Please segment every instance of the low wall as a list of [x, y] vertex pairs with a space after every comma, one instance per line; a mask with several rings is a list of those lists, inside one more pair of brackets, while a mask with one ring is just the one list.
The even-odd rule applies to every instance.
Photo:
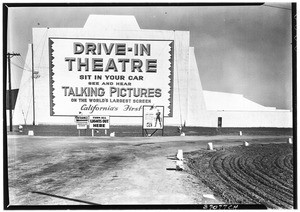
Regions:
[[[291, 128], [293, 127], [292, 112], [288, 111], [233, 111], [218, 111], [217, 113], [217, 117], [222, 117], [222, 127], [268, 127], [287, 128]], [[217, 118], [216, 120], [216, 127], [217, 125]]]

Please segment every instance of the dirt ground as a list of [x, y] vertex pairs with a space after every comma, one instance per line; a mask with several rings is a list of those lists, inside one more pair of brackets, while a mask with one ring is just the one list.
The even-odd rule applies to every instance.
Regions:
[[268, 208], [273, 209], [291, 209], [293, 206], [294, 187], [293, 170], [293, 145], [286, 143], [271, 143], [269, 144], [252, 144], [249, 146], [238, 146], [219, 149], [215, 151], [199, 150], [190, 152], [185, 155], [187, 159], [187, 163], [194, 175], [210, 188], [214, 191], [214, 193], [228, 204], [234, 203], [245, 204], [262, 204]]
[[9, 197], [10, 205], [85, 205], [102, 204], [106, 205], [123, 204], [190, 204], [223, 203], [222, 199], [210, 200], [203, 199], [203, 194], [212, 194], [214, 193], [197, 178], [186, 170], [182, 171], [176, 171], [174, 157], [178, 150], [182, 149], [184, 153], [200, 149], [205, 150], [208, 142], [212, 142], [215, 148], [243, 145], [243, 141], [247, 141], [251, 144], [260, 143], [277, 143], [286, 142], [289, 136], [199, 136], [177, 136], [144, 138], [140, 137], [69, 137], [30, 136], [8, 135], [8, 163]]

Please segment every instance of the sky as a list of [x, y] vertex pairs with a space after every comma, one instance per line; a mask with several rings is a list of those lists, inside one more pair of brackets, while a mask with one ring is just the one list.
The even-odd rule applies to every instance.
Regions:
[[32, 43], [32, 28], [44, 27], [56, 28], [83, 27], [90, 14], [109, 15], [134, 15], [141, 29], [173, 30], [190, 31], [190, 46], [195, 47], [195, 54], [203, 90], [243, 94], [247, 98], [262, 105], [279, 109], [292, 109], [292, 64], [291, 5], [287, 3], [268, 3], [263, 6], [216, 6], [196, 6], [184, 7], [180, 6], [164, 7], [159, 6], [149, 7], [31, 7], [8, 8], [8, 52], [20, 53], [22, 57], [13, 57], [11, 66], [12, 78], [12, 88], [19, 88], [22, 72], [28, 70], [22, 70], [27, 52], [28, 44]]

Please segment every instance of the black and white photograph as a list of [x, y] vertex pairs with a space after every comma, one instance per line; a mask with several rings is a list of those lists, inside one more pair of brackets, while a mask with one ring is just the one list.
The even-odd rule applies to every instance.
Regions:
[[49, 3], [12, 2], [3, 4], [3, 143], [4, 209], [183, 209], [197, 209], [201, 210], [218, 209], [297, 209], [297, 154], [296, 61], [297, 57], [296, 40], [296, 3], [288, 2], [234, 2], [230, 3], [210, 2], [110, 3], [92, 2]]

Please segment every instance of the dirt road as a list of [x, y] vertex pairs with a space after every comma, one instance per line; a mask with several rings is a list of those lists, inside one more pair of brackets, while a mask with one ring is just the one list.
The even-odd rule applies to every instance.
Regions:
[[76, 137], [8, 136], [8, 158], [9, 196], [11, 205], [70, 205], [93, 204], [190, 204], [223, 203], [219, 200], [204, 202], [202, 194], [211, 194], [213, 193], [193, 176], [184, 171], [176, 171], [174, 156], [179, 148], [187, 152], [199, 149], [206, 149], [207, 142], [213, 142], [215, 147], [241, 145], [244, 140], [254, 143], [284, 142], [288, 137], [285, 136], [204, 136], [139, 138], [129, 137], [117, 138], [101, 137]]

